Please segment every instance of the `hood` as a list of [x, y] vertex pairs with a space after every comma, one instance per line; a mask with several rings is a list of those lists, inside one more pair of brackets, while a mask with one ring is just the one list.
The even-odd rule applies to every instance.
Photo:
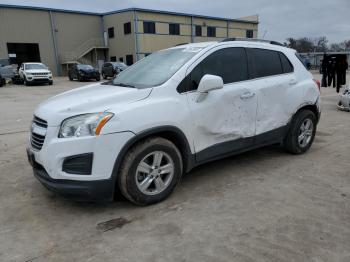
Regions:
[[25, 70], [25, 73], [30, 73], [28, 74], [35, 73], [51, 73], [49, 70], [45, 69], [31, 69], [29, 70]]
[[39, 105], [34, 114], [39, 117], [47, 121], [49, 126], [59, 126], [63, 120], [69, 117], [81, 114], [90, 113], [109, 111], [112, 112], [117, 113], [118, 108], [144, 99], [148, 97], [152, 90], [152, 88], [142, 89], [115, 86], [111, 85], [102, 85], [98, 83], [79, 88], [60, 94], [49, 99]]

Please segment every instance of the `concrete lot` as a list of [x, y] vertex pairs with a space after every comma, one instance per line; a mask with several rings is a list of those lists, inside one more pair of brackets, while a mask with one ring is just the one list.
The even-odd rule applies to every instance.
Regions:
[[28, 131], [34, 108], [43, 100], [53, 95], [83, 85], [77, 82], [69, 82], [61, 78], [55, 80], [55, 86], [24, 87], [20, 86], [0, 88], [0, 261], [158, 261], [334, 261], [350, 262], [350, 136], [350, 113], [337, 111], [336, 106], [338, 96], [333, 88], [322, 88], [323, 113], [314, 144], [307, 154], [299, 156], [289, 155], [277, 146], [268, 147], [205, 165], [194, 170], [184, 178], [170, 198], [159, 204], [147, 207], [137, 207], [125, 201], [107, 204], [79, 203], [63, 199], [47, 191], [33, 176], [25, 154]]

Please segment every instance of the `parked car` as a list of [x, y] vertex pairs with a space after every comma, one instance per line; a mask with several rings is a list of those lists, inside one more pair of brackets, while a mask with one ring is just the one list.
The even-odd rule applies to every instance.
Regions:
[[349, 87], [345, 89], [343, 93], [340, 97], [340, 99], [338, 103], [338, 109], [344, 111], [350, 111], [350, 85]]
[[79, 80], [77, 81], [91, 80], [93, 79], [97, 81], [100, 81], [100, 74], [98, 70], [94, 68], [90, 65], [82, 64], [74, 64], [70, 69], [68, 73], [69, 79], [71, 81], [73, 81], [75, 79]]
[[35, 175], [47, 188], [64, 195], [82, 199], [112, 200], [117, 190], [132, 202], [141, 205], [153, 204], [163, 200], [172, 192], [183, 174], [204, 163], [263, 146], [279, 143], [288, 151], [294, 154], [302, 154], [312, 146], [320, 114], [320, 88], [298, 58], [294, 50], [276, 44], [254, 41], [237, 41], [231, 39], [220, 42], [198, 43], [179, 46], [153, 53], [119, 74], [113, 81], [72, 90], [52, 98], [43, 103], [35, 110], [27, 153]]
[[0, 87], [2, 87], [7, 84], [6, 83], [5, 77], [4, 79], [0, 73]]
[[3, 81], [6, 82], [6, 79], [10, 79], [13, 81], [18, 75], [18, 71], [17, 73], [16, 66], [18, 65], [11, 65], [9, 59], [0, 59], [0, 73], [1, 77], [5, 80]]
[[127, 68], [127, 65], [122, 62], [107, 62], [103, 64], [102, 69], [102, 75], [103, 79], [107, 79], [107, 77], [114, 77], [118, 74], [123, 71]]
[[47, 66], [42, 63], [23, 63], [20, 67], [18, 71], [20, 77], [25, 85], [28, 86], [32, 84], [35, 84], [46, 83], [52, 86], [53, 82], [53, 78], [52, 73], [48, 68]]

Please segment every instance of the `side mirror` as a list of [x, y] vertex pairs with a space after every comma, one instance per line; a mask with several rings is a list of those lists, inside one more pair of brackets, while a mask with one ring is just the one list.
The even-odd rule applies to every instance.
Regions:
[[219, 76], [207, 74], [205, 75], [204, 75], [200, 81], [197, 91], [199, 94], [197, 98], [197, 102], [201, 102], [207, 95], [210, 91], [216, 90], [218, 89], [222, 89], [224, 84], [223, 81], [223, 79]]

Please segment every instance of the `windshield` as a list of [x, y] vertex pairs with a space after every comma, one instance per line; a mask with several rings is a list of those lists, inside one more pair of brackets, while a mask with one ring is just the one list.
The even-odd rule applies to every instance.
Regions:
[[169, 49], [160, 51], [152, 54], [139, 61], [139, 62], [129, 67], [124, 71], [117, 75], [117, 76], [113, 81], [114, 85], [135, 87], [140, 88], [144, 88], [156, 86], [160, 85], [167, 81], [173, 75], [188, 61], [200, 50], [194, 50], [183, 48], [177, 48], [175, 49]]
[[82, 70], [87, 69], [92, 69], [94, 68], [90, 65], [86, 65], [81, 64], [77, 65], [78, 70], [79, 69], [84, 69]]
[[0, 66], [8, 66], [9, 64], [9, 60], [7, 59], [0, 59]]
[[114, 67], [123, 68], [124, 70], [127, 66], [127, 65], [123, 63], [118, 62], [116, 63], [112, 63]]
[[25, 67], [26, 70], [30, 70], [41, 69], [46, 69], [46, 66], [42, 64], [26, 64]]

